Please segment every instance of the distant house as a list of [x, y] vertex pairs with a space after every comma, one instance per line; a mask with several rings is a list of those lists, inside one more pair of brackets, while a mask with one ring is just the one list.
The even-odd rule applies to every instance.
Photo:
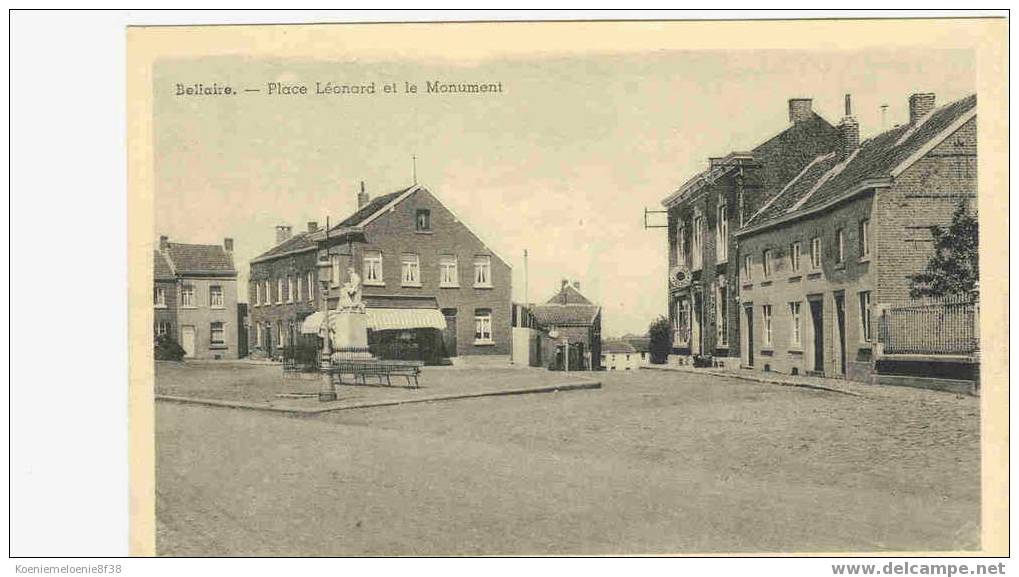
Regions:
[[601, 364], [604, 369], [612, 371], [617, 370], [636, 370], [641, 364], [639, 352], [630, 343], [623, 340], [609, 340], [603, 342], [601, 348]]
[[646, 335], [625, 334], [620, 340], [624, 341], [634, 348], [640, 365], [650, 365], [650, 337]]
[[233, 239], [227, 237], [222, 245], [208, 245], [171, 243], [167, 236], [160, 236], [159, 249], [154, 252], [154, 335], [167, 335], [181, 345], [187, 358], [210, 359], [235, 359], [239, 357], [237, 291], [237, 274], [233, 261]]
[[532, 306], [531, 316], [538, 333], [536, 348], [536, 353], [532, 358], [531, 365], [565, 369], [564, 345], [569, 344], [569, 370], [599, 370], [601, 363], [601, 307], [588, 300], [580, 291], [580, 282], [571, 283], [564, 279], [558, 292], [543, 304]]

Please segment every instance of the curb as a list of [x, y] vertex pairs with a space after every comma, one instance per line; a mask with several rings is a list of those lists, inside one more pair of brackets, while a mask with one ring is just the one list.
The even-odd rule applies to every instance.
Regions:
[[754, 375], [711, 370], [689, 370], [672, 368], [649, 366], [642, 366], [641, 369], [665, 372], [696, 374], [705, 374], [715, 376], [765, 384], [811, 389], [837, 393], [857, 397], [864, 397], [862, 394], [818, 384], [788, 382], [776, 379], [770, 379]]
[[393, 406], [408, 404], [497, 396], [506, 396], [528, 394], [549, 393], [562, 391], [600, 389], [602, 385], [599, 381], [581, 381], [577, 382], [545, 386], [448, 395], [364, 403], [354, 405], [308, 408], [290, 408], [233, 401], [164, 395], [155, 395], [155, 400], [180, 404], [188, 404], [226, 408], [250, 410], [296, 415], [310, 415], [338, 411], [369, 408]]

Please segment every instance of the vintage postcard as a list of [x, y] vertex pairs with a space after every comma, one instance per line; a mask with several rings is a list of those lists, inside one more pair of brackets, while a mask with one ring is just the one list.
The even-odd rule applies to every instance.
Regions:
[[802, 555], [998, 555], [1007, 553], [1007, 275], [1000, 244], [1007, 237], [1005, 19], [564, 22], [138, 27], [127, 29], [130, 216], [132, 554], [165, 556]]

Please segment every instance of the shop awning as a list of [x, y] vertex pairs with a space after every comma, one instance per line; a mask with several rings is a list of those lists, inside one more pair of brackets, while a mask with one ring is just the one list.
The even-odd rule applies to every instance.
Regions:
[[[406, 330], [428, 328], [443, 330], [447, 327], [444, 315], [437, 309], [407, 309], [385, 308], [370, 308], [366, 310], [369, 329], [376, 331], [387, 330]], [[318, 334], [323, 321], [323, 312], [315, 312], [306, 318], [301, 326], [301, 332], [305, 334]]]

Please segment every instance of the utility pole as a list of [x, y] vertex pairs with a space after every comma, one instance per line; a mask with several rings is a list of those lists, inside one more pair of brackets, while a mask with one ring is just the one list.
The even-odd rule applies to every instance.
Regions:
[[413, 184], [417, 186], [416, 164], [416, 155], [412, 155], [412, 176]]

